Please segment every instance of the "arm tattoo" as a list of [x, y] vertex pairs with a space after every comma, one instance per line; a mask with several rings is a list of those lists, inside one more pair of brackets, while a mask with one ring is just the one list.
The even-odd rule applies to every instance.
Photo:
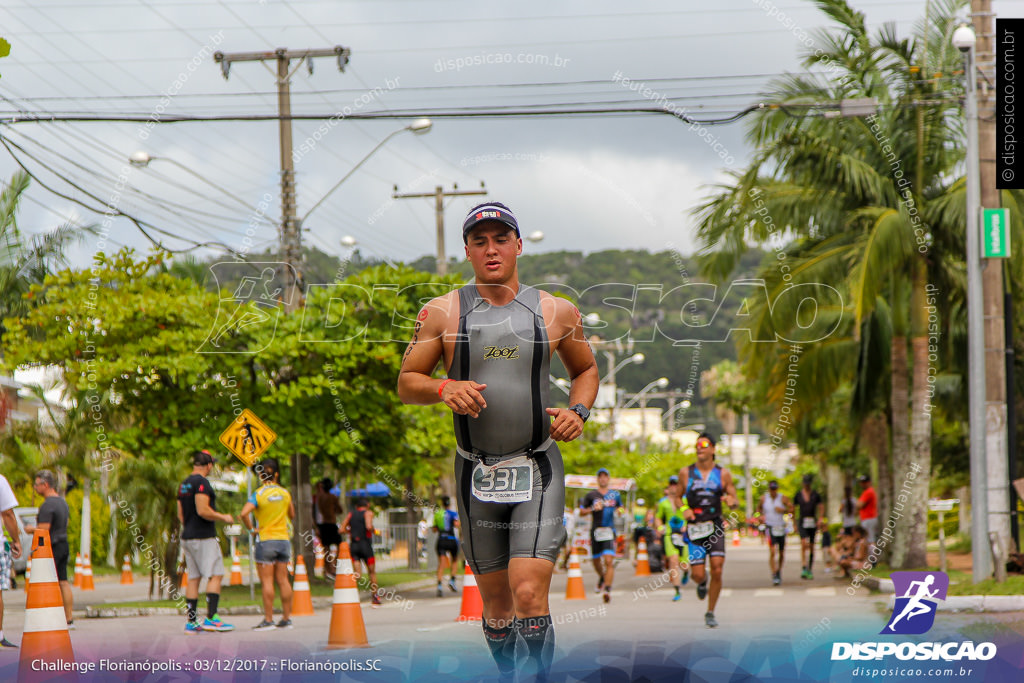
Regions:
[[415, 324], [413, 336], [402, 359], [402, 363], [404, 364], [417, 342], [418, 340], [418, 336], [422, 326], [422, 320], [418, 320]]

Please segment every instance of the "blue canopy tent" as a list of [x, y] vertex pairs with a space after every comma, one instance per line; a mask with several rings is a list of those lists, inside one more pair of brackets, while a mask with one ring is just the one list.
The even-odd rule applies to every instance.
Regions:
[[388, 486], [381, 482], [376, 482], [367, 485], [365, 488], [352, 490], [347, 492], [347, 497], [386, 497], [390, 495], [390, 490]]

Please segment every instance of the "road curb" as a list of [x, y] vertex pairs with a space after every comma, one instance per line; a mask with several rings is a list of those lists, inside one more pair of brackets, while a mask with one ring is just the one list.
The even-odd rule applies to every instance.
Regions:
[[[950, 596], [938, 603], [937, 610], [945, 612], [1003, 612], [1024, 611], [1024, 596], [1018, 595], [970, 595], [968, 596]], [[892, 580], [869, 577], [864, 580], [863, 584], [872, 590], [890, 595], [888, 602], [888, 608], [892, 608], [895, 603], [895, 590]]]
[[[184, 611], [173, 607], [105, 607], [101, 605], [86, 606], [85, 613], [85, 618], [117, 618], [147, 616], [175, 616], [184, 614]], [[402, 599], [399, 594], [404, 591], [416, 590], [433, 586], [437, 580], [433, 578], [428, 578], [396, 585], [385, 588], [385, 602], [389, 601], [386, 594], [394, 594], [391, 599]], [[222, 607], [217, 612], [222, 615], [258, 615], [263, 613], [262, 605], [242, 605], [231, 607]], [[330, 595], [312, 598], [314, 608], [329, 609], [334, 601]], [[360, 597], [365, 602], [369, 602], [369, 592]]]

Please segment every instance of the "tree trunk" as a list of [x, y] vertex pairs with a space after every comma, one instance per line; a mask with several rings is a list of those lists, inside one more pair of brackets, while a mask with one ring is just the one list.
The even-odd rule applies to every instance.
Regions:
[[[906, 336], [894, 336], [892, 340], [891, 357], [891, 404], [890, 409], [892, 417], [892, 458], [886, 465], [886, 481], [880, 481], [876, 490], [880, 498], [879, 513], [879, 536], [885, 528], [899, 487], [902, 487], [902, 473], [906, 472], [912, 459], [910, 434], [909, 430], [910, 418], [908, 414], [910, 405], [909, 386], [909, 372]], [[910, 541], [898, 520], [892, 536], [879, 544], [892, 567], [906, 556], [906, 544]], [[880, 467], [880, 480], [883, 472]]]
[[927, 517], [927, 504], [931, 465], [930, 434], [930, 407], [927, 396], [928, 382], [928, 349], [926, 299], [927, 267], [922, 259], [917, 259], [913, 265], [913, 281], [910, 312], [913, 356], [912, 409], [910, 416], [910, 447], [904, 452], [896, 451], [894, 459], [893, 505], [893, 552], [890, 564], [895, 570], [926, 567]]

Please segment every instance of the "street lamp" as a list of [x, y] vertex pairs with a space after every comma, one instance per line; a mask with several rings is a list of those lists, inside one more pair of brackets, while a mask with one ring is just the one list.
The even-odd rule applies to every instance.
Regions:
[[534, 243], [539, 242], [543, 240], [545, 236], [543, 232], [539, 230], [536, 230], [527, 235], [526, 239]]
[[571, 385], [570, 382], [563, 378], [556, 377], [549, 374], [549, 378], [551, 382], [561, 390], [568, 396], [570, 393], [570, 389]]
[[646, 401], [642, 399], [648, 392], [655, 388], [664, 388], [669, 385], [669, 381], [666, 377], [662, 377], [649, 383], [628, 402], [621, 408], [624, 410], [638, 401], [641, 401], [641, 449], [646, 450]]
[[985, 441], [985, 401], [986, 393], [983, 294], [980, 253], [979, 215], [980, 211], [980, 170], [978, 124], [978, 109], [975, 72], [975, 55], [976, 35], [969, 26], [961, 26], [954, 31], [952, 38], [953, 45], [964, 54], [965, 68], [965, 113], [967, 128], [966, 198], [966, 249], [968, 348], [969, 441], [972, 516], [971, 535], [975, 541], [972, 545], [972, 577], [975, 584], [989, 578], [993, 569], [988, 543], [987, 476]]
[[[608, 360], [609, 372], [606, 376], [604, 384], [611, 386], [613, 393], [609, 419], [611, 427], [612, 440], [615, 440], [618, 396], [618, 392], [616, 380], [616, 372], [630, 363], [643, 363], [645, 359], [644, 354], [639, 352], [632, 355], [615, 365], [615, 355], [609, 351], [602, 351]], [[598, 319], [596, 314], [589, 314]]]
[[147, 168], [152, 161], [160, 161], [167, 162], [176, 166], [185, 171], [205, 184], [217, 190], [231, 199], [245, 207], [248, 211], [252, 209], [251, 203], [247, 202], [243, 199], [198, 173], [188, 166], [179, 162], [172, 158], [161, 156], [154, 156], [140, 149], [129, 156], [129, 162], [132, 166], [140, 168]]
[[392, 138], [401, 133], [408, 131], [418, 135], [423, 135], [430, 131], [432, 127], [432, 121], [428, 118], [418, 118], [408, 125], [389, 134], [384, 138], [335, 184], [299, 221], [299, 229], [302, 226], [311, 213], [315, 210], [371, 157], [385, 144]]

